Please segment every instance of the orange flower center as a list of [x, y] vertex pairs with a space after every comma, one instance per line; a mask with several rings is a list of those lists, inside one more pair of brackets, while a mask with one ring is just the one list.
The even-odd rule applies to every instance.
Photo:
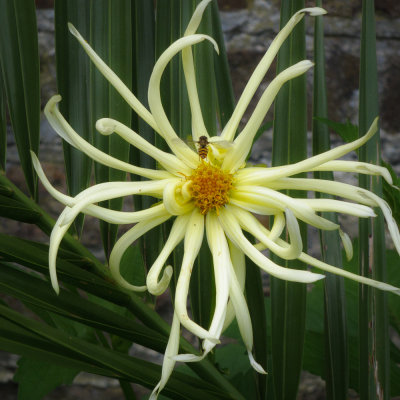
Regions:
[[229, 202], [229, 192], [232, 188], [233, 176], [210, 164], [202, 160], [198, 167], [193, 171], [192, 175], [187, 177], [187, 180], [192, 182], [190, 190], [196, 206], [199, 208], [202, 214], [206, 214], [210, 210], [215, 209], [218, 215], [219, 209]]

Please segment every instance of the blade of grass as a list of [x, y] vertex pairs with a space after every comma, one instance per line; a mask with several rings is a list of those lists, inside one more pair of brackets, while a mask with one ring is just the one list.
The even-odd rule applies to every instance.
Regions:
[[[349, 368], [348, 367], [347, 340], [345, 295], [343, 278], [327, 273], [324, 281], [325, 285], [324, 290], [325, 353], [326, 360], [325, 374], [327, 398], [339, 400], [347, 398]], [[314, 74], [313, 117], [327, 118], [327, 101], [325, 71], [323, 16], [315, 17], [314, 42], [314, 57], [315, 63]], [[342, 255], [338, 231], [320, 231], [320, 238], [322, 258], [327, 263], [342, 267], [341, 263]], [[318, 154], [330, 149], [329, 127], [319, 120], [313, 119], [313, 154]], [[317, 172], [313, 175], [318, 179], [333, 180], [333, 172]], [[321, 213], [323, 217], [338, 223], [337, 216], [330, 213]], [[330, 198], [331, 196], [317, 193], [316, 196]], [[316, 5], [322, 8], [322, 1], [318, 0]]]
[[[359, 292], [360, 382], [360, 396], [361, 400], [374, 398], [389, 399], [390, 395], [390, 370], [388, 320], [387, 307], [387, 295], [383, 292], [361, 286]], [[362, 34], [361, 38], [359, 120], [359, 134], [366, 132], [373, 120], [378, 114], [378, 98], [375, 23], [375, 9], [373, 0], [363, 0], [362, 17]], [[359, 269], [360, 275], [369, 276], [376, 280], [386, 281], [386, 266], [383, 217], [379, 211], [372, 224], [368, 221], [360, 221], [359, 228], [360, 245], [359, 254]], [[359, 150], [360, 161], [380, 164], [380, 155], [379, 134], [376, 134], [366, 145]], [[360, 175], [359, 182], [360, 186], [371, 190], [382, 197], [382, 186], [380, 178], [363, 176]]]
[[[38, 38], [37, 33], [35, 4], [33, 0], [0, 0], [0, 63], [3, 76], [3, 84], [7, 95], [8, 109], [22, 167], [29, 192], [35, 199], [37, 195], [37, 178], [32, 165], [30, 149], [37, 153], [39, 145], [40, 102], [39, 71]], [[1, 150], [0, 159], [0, 166], [5, 161], [5, 147]], [[1, 143], [4, 144], [4, 125], [1, 129]], [[4, 105], [3, 108], [3, 117], [4, 119]]]
[[[302, 360], [305, 326], [306, 294], [306, 285], [283, 281], [272, 277], [271, 282], [272, 327], [272, 359], [274, 388], [276, 399], [295, 399], [299, 382], [302, 365]], [[275, 105], [274, 135], [273, 144], [273, 157], [272, 162], [274, 166], [296, 162], [307, 157], [306, 80], [305, 76], [300, 76], [287, 83], [280, 91], [277, 97]], [[298, 24], [284, 44], [278, 54], [277, 73], [281, 72], [285, 68], [305, 58], [305, 29], [303, 20]], [[281, 28], [297, 10], [304, 7], [304, 0], [283, 0], [281, 7], [281, 22]], [[291, 268], [305, 268], [298, 261], [285, 262], [279, 259], [279, 263]], [[306, 234], [306, 228], [303, 223], [301, 227], [303, 243], [307, 243]], [[305, 195], [301, 193], [292, 191], [288, 194], [297, 198]]]

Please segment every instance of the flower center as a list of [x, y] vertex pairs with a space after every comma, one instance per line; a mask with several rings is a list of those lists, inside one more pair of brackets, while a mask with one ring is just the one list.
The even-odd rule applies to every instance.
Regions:
[[219, 209], [229, 202], [229, 192], [232, 188], [233, 176], [210, 164], [202, 160], [197, 168], [193, 171], [192, 175], [187, 177], [187, 180], [191, 182], [190, 190], [195, 204], [200, 210], [202, 214], [206, 214], [210, 209], [215, 209], [218, 215]]

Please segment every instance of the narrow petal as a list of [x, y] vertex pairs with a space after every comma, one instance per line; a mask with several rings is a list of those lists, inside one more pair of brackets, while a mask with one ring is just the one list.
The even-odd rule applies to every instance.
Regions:
[[168, 380], [171, 375], [176, 362], [174, 358], [178, 353], [179, 348], [180, 330], [180, 324], [178, 319], [176, 313], [174, 313], [170, 334], [163, 360], [161, 379], [152, 392], [148, 400], [156, 400], [158, 396], [161, 391], [165, 386]]
[[165, 152], [152, 145], [131, 129], [118, 121], [110, 118], [104, 118], [96, 121], [96, 128], [102, 135], [109, 135], [115, 132], [124, 139], [124, 140], [150, 156], [158, 162], [166, 170], [175, 175], [178, 173], [183, 174], [190, 175], [191, 171], [186, 165], [175, 156], [173, 154]]
[[316, 198], [306, 199], [298, 198], [296, 200], [311, 207], [314, 211], [321, 212], [334, 212], [347, 214], [363, 218], [372, 217], [376, 216], [372, 208], [359, 204], [351, 203], [339, 200], [331, 199], [322, 199]]
[[289, 208], [297, 218], [307, 223], [320, 229], [330, 230], [334, 230], [338, 228], [338, 225], [328, 220], [317, 215], [311, 207], [304, 203], [300, 202], [296, 199], [266, 187], [256, 186], [237, 186], [235, 192], [243, 197], [247, 197], [249, 203], [262, 204], [265, 202], [267, 207], [272, 205], [282, 212]]
[[197, 34], [195, 35], [186, 36], [176, 41], [164, 51], [164, 53], [160, 56], [155, 65], [149, 82], [148, 99], [150, 109], [161, 131], [163, 137], [173, 152], [191, 168], [196, 168], [198, 164], [198, 154], [192, 150], [187, 146], [182, 145], [178, 146], [174, 144], [179, 140], [165, 113], [161, 100], [160, 85], [162, 75], [167, 65], [174, 56], [186, 47], [193, 45], [207, 39], [213, 43], [216, 50], [217, 50], [217, 44], [210, 36]]
[[[294, 175], [299, 173], [313, 170], [319, 166], [338, 158], [360, 147], [364, 144], [377, 132], [378, 124], [378, 118], [375, 118], [368, 131], [364, 136], [350, 143], [345, 144], [304, 160], [297, 163], [273, 168], [268, 168], [244, 169], [238, 172], [238, 180], [242, 184], [265, 184], [277, 179]], [[337, 161], [338, 164], [341, 161]]]
[[389, 184], [393, 184], [392, 178], [387, 168], [381, 166], [368, 163], [364, 162], [351, 161], [341, 160], [336, 160], [332, 161], [329, 161], [309, 170], [312, 171], [334, 171], [351, 172], [369, 175], [375, 175], [383, 177]]
[[[146, 218], [151, 209], [148, 209], [135, 212], [129, 212], [112, 210], [92, 204], [90, 204], [81, 211], [84, 213], [112, 224], [124, 224], [135, 223]], [[35, 154], [31, 152], [32, 161], [36, 172], [40, 180], [48, 192], [58, 201], [68, 207], [73, 207], [77, 202], [76, 198], [63, 194], [53, 187], [46, 177], [38, 159]], [[163, 204], [159, 204], [152, 207], [153, 216], [156, 211], [161, 214], [165, 212], [165, 208]]]
[[352, 280], [372, 287], [391, 292], [397, 295], [400, 295], [400, 289], [391, 285], [361, 276], [333, 266], [329, 264], [323, 262], [304, 253], [299, 257], [302, 262], [320, 269]]
[[[236, 278], [240, 286], [242, 293], [244, 292], [246, 273], [245, 256], [243, 252], [238, 248], [228, 239], [228, 243], [230, 251], [230, 255], [234, 272], [235, 272]], [[227, 306], [226, 319], [225, 317], [224, 325], [222, 331], [224, 331], [232, 322], [235, 317], [235, 310], [233, 306], [232, 300], [230, 299]]]
[[304, 73], [313, 66], [312, 61], [304, 60], [286, 69], [274, 78], [262, 95], [253, 113], [244, 128], [235, 140], [233, 148], [226, 156], [222, 165], [222, 168], [232, 173], [242, 166], [252, 146], [255, 134], [256, 134], [266, 114], [280, 89], [284, 83]]
[[149, 271], [147, 275], [147, 281], [146, 281], [149, 292], [154, 295], [159, 295], [165, 291], [168, 285], [169, 281], [168, 282], [162, 281], [164, 282], [159, 281], [159, 275], [163, 267], [169, 256], [175, 248], [183, 239], [185, 235], [188, 222], [190, 218], [190, 213], [184, 215], [178, 216], [174, 222], [172, 227], [168, 238], [162, 250], [153, 264]]
[[278, 190], [288, 189], [309, 190], [335, 195], [355, 201], [359, 203], [373, 207], [377, 206], [381, 209], [385, 218], [392, 240], [397, 251], [400, 255], [400, 235], [398, 227], [392, 215], [390, 208], [387, 203], [378, 196], [371, 192], [365, 189], [356, 187], [352, 185], [339, 182], [317, 179], [293, 178], [283, 178], [278, 180], [270, 182], [268, 186]]
[[349, 236], [344, 232], [340, 229], [339, 228], [339, 233], [341, 240], [342, 241], [346, 256], [346, 258], [348, 261], [352, 259], [353, 255], [353, 248], [351, 240]]
[[200, 214], [199, 210], [195, 209], [192, 213], [187, 228], [184, 245], [184, 255], [181, 269], [176, 287], [175, 302], [175, 310], [180, 321], [183, 326], [198, 337], [204, 339], [209, 339], [218, 342], [218, 338], [213, 338], [208, 331], [190, 319], [187, 312], [187, 299], [192, 269], [194, 261], [196, 258], [202, 243], [204, 231], [204, 216]]
[[140, 237], [150, 230], [168, 220], [172, 216], [165, 211], [164, 215], [146, 219], [140, 222], [120, 237], [114, 246], [110, 255], [109, 263], [111, 275], [120, 286], [126, 289], [136, 291], [144, 291], [148, 288], [145, 286], [137, 286], [131, 284], [124, 279], [120, 273], [120, 264], [122, 257], [130, 245]]
[[272, 42], [267, 51], [257, 66], [245, 87], [234, 111], [230, 119], [224, 129], [221, 135], [222, 139], [230, 141], [233, 140], [235, 133], [244, 114], [249, 104], [276, 55], [283, 43], [297, 24], [303, 17], [305, 13], [310, 13], [311, 16], [315, 16], [324, 14], [327, 12], [321, 8], [316, 7], [314, 8], [307, 8], [300, 10], [293, 15], [284, 27], [278, 34]]
[[[208, 212], [206, 219], [206, 225], [207, 241], [213, 257], [214, 272], [216, 292], [215, 308], [209, 331], [212, 336], [219, 338], [221, 334], [226, 316], [228, 297], [229, 297], [230, 277], [231, 270], [232, 270], [229, 247], [223, 230], [215, 212]], [[203, 345], [204, 353], [206, 354], [211, 351], [216, 344], [207, 340], [204, 340]]]
[[298, 223], [292, 212], [288, 209], [285, 210], [288, 230], [291, 245], [287, 247], [282, 247], [269, 238], [269, 232], [254, 216], [247, 212], [231, 206], [228, 208], [236, 217], [242, 229], [250, 233], [258, 240], [264, 244], [267, 248], [280, 257], [288, 260], [297, 258], [301, 253], [303, 249], [302, 240]]
[[271, 240], [276, 241], [277, 238], [279, 238], [283, 231], [286, 223], [285, 218], [283, 213], [279, 213], [274, 216], [273, 223], [273, 225], [270, 232], [268, 236]]
[[[208, 136], [207, 130], [205, 126], [200, 105], [196, 81], [196, 77], [193, 59], [193, 56], [191, 47], [187, 47], [182, 50], [182, 62], [190, 106], [192, 119], [192, 135], [194, 141], [198, 141], [200, 136]], [[205, 9], [211, 0], [203, 0], [196, 8], [183, 36], [187, 36], [195, 34], [199, 26]]]
[[253, 246], [247, 239], [243, 233], [237, 220], [231, 213], [226, 211], [226, 209], [222, 209], [219, 216], [219, 219], [226, 234], [233, 243], [239, 248], [255, 263], [262, 269], [271, 275], [284, 280], [307, 283], [311, 283], [324, 278], [325, 276], [308, 272], [308, 271], [285, 268], [278, 265], [266, 257]]
[[238, 324], [239, 330], [242, 338], [247, 350], [249, 357], [250, 362], [252, 366], [257, 372], [262, 373], [266, 373], [259, 363], [257, 363], [252, 355], [253, 341], [253, 333], [251, 320], [245, 297], [244, 296], [243, 291], [234, 271], [232, 267], [231, 272], [230, 297], [232, 302]]
[[57, 133], [60, 136], [70, 144], [84, 153], [94, 160], [102, 164], [107, 166], [151, 179], [164, 179], [172, 176], [166, 171], [159, 171], [135, 166], [117, 159], [99, 150], [86, 141], [76, 132], [72, 128], [61, 114], [58, 108], [58, 104], [61, 100], [61, 95], [55, 95], [46, 104], [44, 112], [51, 126]]
[[160, 181], [126, 182], [106, 182], [95, 185], [79, 193], [75, 198], [75, 203], [65, 215], [62, 224], [68, 224], [81, 212], [90, 204], [125, 196], [138, 194], [143, 195], [149, 195], [155, 197], [162, 197], [162, 192], [165, 186], [170, 180], [162, 180]]
[[159, 132], [159, 128], [150, 112], [146, 109], [115, 73], [105, 64], [103, 60], [99, 57], [71, 23], [68, 23], [68, 27], [73, 36], [75, 36], [89, 57], [101, 73], [118, 92], [139, 116], [156, 131]]

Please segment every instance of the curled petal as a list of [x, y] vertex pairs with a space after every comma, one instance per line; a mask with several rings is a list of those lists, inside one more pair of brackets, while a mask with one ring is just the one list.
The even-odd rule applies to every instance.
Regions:
[[234, 145], [232, 150], [228, 152], [221, 167], [231, 173], [232, 173], [242, 166], [252, 146], [255, 134], [256, 134], [269, 108], [283, 84], [290, 80], [303, 74], [314, 65], [312, 62], [307, 60], [303, 60], [281, 72], [268, 86], [261, 97], [252, 115], [244, 128], [234, 141]]
[[188, 213], [177, 217], [172, 226], [168, 239], [159, 255], [150, 269], [147, 275], [147, 279], [146, 281], [149, 292], [154, 295], [159, 295], [165, 291], [167, 287], [169, 282], [163, 281], [163, 277], [159, 283], [159, 275], [167, 259], [174, 249], [183, 239], [185, 235], [188, 222], [190, 218], [190, 214]]
[[189, 201], [185, 200], [181, 192], [182, 183], [179, 179], [174, 181], [170, 181], [165, 187], [163, 193], [163, 202], [167, 210], [173, 215], [181, 215], [190, 212], [194, 207], [194, 203]]
[[352, 280], [378, 289], [391, 292], [397, 295], [400, 295], [400, 289], [391, 285], [358, 275], [347, 271], [343, 269], [339, 268], [333, 266], [308, 255], [309, 254], [302, 253], [299, 260], [307, 264], [315, 267], [324, 271], [332, 273]]
[[175, 301], [175, 310], [182, 325], [187, 329], [200, 338], [212, 340], [218, 343], [218, 339], [211, 336], [209, 332], [190, 319], [187, 312], [187, 299], [190, 279], [194, 261], [196, 258], [202, 243], [204, 231], [204, 216], [200, 214], [199, 209], [194, 209], [191, 215], [186, 232], [184, 246], [184, 253], [181, 270], [179, 276], [176, 288]]
[[118, 92], [139, 116], [156, 131], [160, 131], [151, 113], [146, 109], [121, 80], [104, 62], [95, 52], [71, 23], [68, 23], [68, 27], [73, 36], [75, 36], [91, 60], [102, 74]]
[[148, 288], [145, 286], [136, 286], [131, 284], [124, 279], [120, 273], [120, 263], [123, 255], [131, 244], [140, 237], [153, 228], [161, 224], [170, 218], [170, 216], [166, 211], [164, 215], [152, 218], [142, 221], [137, 224], [118, 239], [114, 246], [109, 259], [110, 272], [117, 283], [121, 286], [129, 290], [138, 291], [144, 291]]
[[159, 382], [153, 390], [148, 400], [156, 400], [158, 396], [161, 391], [165, 386], [168, 380], [171, 375], [176, 362], [175, 357], [178, 353], [179, 347], [180, 329], [180, 325], [179, 320], [176, 315], [176, 313], [174, 313], [170, 334], [163, 360], [162, 371], [161, 378]]
[[264, 244], [267, 248], [280, 257], [288, 260], [297, 258], [301, 254], [303, 245], [299, 226], [297, 220], [289, 209], [285, 210], [287, 225], [291, 244], [287, 247], [282, 247], [269, 238], [269, 232], [254, 216], [247, 212], [233, 207], [228, 208], [236, 217], [242, 228], [253, 235], [257, 239]]
[[338, 225], [328, 220], [317, 215], [311, 207], [305, 203], [270, 188], [258, 186], [237, 186], [235, 196], [238, 194], [247, 199], [248, 205], [264, 204], [268, 207], [275, 207], [278, 213], [280, 211], [285, 211], [288, 207], [297, 218], [307, 223], [320, 229], [331, 230], [338, 229]]
[[251, 320], [245, 297], [244, 297], [242, 288], [236, 276], [235, 272], [231, 266], [231, 275], [230, 294], [230, 298], [232, 302], [236, 317], [240, 333], [247, 350], [249, 357], [250, 362], [252, 366], [257, 372], [262, 373], [266, 373], [262, 366], [255, 361], [252, 355], [253, 341], [253, 333]]
[[372, 208], [359, 204], [351, 203], [339, 200], [329, 199], [318, 199], [320, 198], [304, 199], [300, 198], [295, 200], [299, 202], [305, 204], [309, 206], [315, 211], [320, 212], [325, 212], [323, 211], [342, 213], [351, 215], [363, 218], [372, 217], [376, 216]]
[[[351, 151], [355, 150], [364, 144], [377, 132], [378, 126], [378, 118], [375, 118], [368, 131], [364, 136], [350, 143], [345, 144], [304, 160], [297, 163], [279, 167], [271, 168], [255, 168], [257, 169], [248, 168], [238, 172], [238, 178], [241, 184], [265, 184], [280, 178], [286, 177], [303, 172], [310, 171], [326, 163], [343, 156]], [[337, 161], [337, 165], [341, 161]]]
[[[212, 336], [219, 338], [221, 334], [226, 315], [229, 293], [231, 266], [230, 252], [224, 232], [216, 215], [213, 211], [207, 214], [206, 221], [206, 227], [207, 239], [213, 258], [214, 271], [216, 291], [216, 297], [215, 310], [209, 331]], [[203, 345], [204, 353], [207, 354], [216, 345], [208, 340], [204, 340]]]
[[96, 121], [96, 128], [102, 135], [109, 135], [115, 132], [124, 139], [124, 140], [150, 156], [158, 162], [159, 162], [162, 167], [171, 173], [176, 174], [178, 172], [189, 175], [190, 174], [190, 170], [185, 164], [172, 154], [164, 152], [151, 144], [131, 129], [118, 121], [110, 118], [104, 118]]
[[[242, 293], [244, 292], [246, 273], [245, 256], [243, 252], [238, 248], [228, 239], [228, 243], [230, 251], [230, 256], [232, 263], [233, 270], [236, 276], [237, 281], [239, 284]], [[222, 331], [224, 331], [232, 322], [235, 317], [235, 310], [233, 306], [232, 300], [230, 299], [227, 306], [226, 319], [225, 317], [224, 325]]]
[[375, 175], [383, 177], [387, 183], [391, 184], [393, 183], [392, 178], [387, 168], [380, 166], [364, 162], [349, 161], [343, 160], [335, 160], [333, 161], [329, 161], [316, 167], [311, 169], [310, 171], [334, 171], [351, 172], [369, 175]]
[[322, 275], [311, 273], [307, 271], [284, 268], [274, 263], [273, 261], [266, 257], [251, 244], [244, 235], [237, 220], [231, 212], [227, 212], [226, 209], [222, 209], [219, 216], [222, 226], [226, 234], [233, 243], [239, 248], [256, 264], [262, 269], [271, 275], [284, 280], [297, 282], [310, 283], [324, 278], [324, 276]]
[[191, 168], [196, 168], [199, 162], [197, 153], [192, 150], [187, 146], [179, 146], [173, 145], [175, 141], [179, 140], [165, 113], [161, 100], [160, 85], [162, 75], [168, 63], [175, 55], [186, 47], [191, 46], [204, 40], [208, 40], [213, 43], [216, 50], [218, 49], [216, 42], [211, 37], [204, 35], [195, 34], [195, 35], [186, 36], [176, 41], [164, 51], [156, 63], [149, 81], [148, 100], [150, 109], [162, 133], [162, 135], [173, 152]]
[[61, 95], [56, 95], [51, 97], [47, 104], [46, 104], [44, 112], [50, 124], [57, 134], [74, 147], [75, 147], [87, 155], [94, 160], [102, 164], [107, 166], [151, 179], [164, 179], [172, 176], [166, 171], [159, 171], [135, 166], [117, 159], [97, 149], [81, 137], [67, 122], [58, 109], [58, 104], [61, 100]]
[[83, 191], [75, 197], [74, 204], [66, 213], [60, 222], [63, 225], [71, 223], [76, 216], [86, 208], [90, 204], [125, 196], [138, 194], [143, 195], [148, 195], [156, 197], [160, 197], [165, 186], [170, 180], [162, 180], [160, 181], [126, 182], [107, 182], [98, 184]]
[[303, 17], [305, 13], [309, 13], [311, 16], [315, 16], [325, 14], [326, 11], [318, 7], [313, 8], [305, 8], [300, 10], [294, 14], [272, 42], [267, 51], [257, 66], [249, 80], [240, 98], [230, 119], [226, 125], [221, 135], [222, 139], [230, 141], [233, 140], [235, 133], [244, 114], [250, 102], [278, 52], [283, 43], [298, 23]]
[[[182, 63], [191, 111], [192, 123], [192, 135], [194, 141], [198, 141], [200, 136], [208, 136], [207, 130], [205, 126], [200, 105], [196, 81], [196, 77], [193, 59], [193, 56], [191, 47], [185, 47], [182, 51]], [[197, 7], [190, 20], [184, 35], [187, 36], [195, 34], [199, 26], [205, 9], [211, 0], [203, 0]]]

